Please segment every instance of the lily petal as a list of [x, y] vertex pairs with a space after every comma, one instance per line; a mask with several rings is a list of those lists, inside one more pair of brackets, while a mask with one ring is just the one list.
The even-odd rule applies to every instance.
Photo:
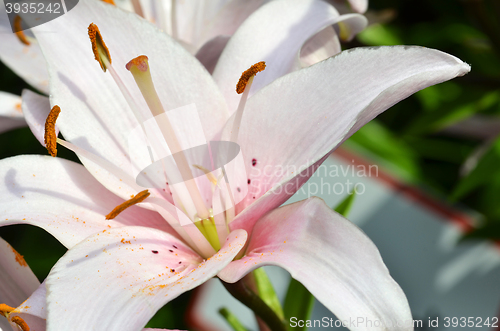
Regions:
[[0, 91], [0, 133], [20, 127], [26, 126], [26, 122], [24, 119], [21, 107], [21, 98], [16, 95]]
[[[51, 109], [50, 105], [49, 98], [38, 94], [26, 89], [22, 92], [23, 104], [22, 102], [23, 109], [23, 113], [26, 121], [29, 127], [34, 135], [41, 144], [45, 147], [44, 137], [45, 129], [45, 122], [49, 114]], [[59, 131], [56, 125], [56, 136], [58, 135]]]
[[245, 228], [248, 232], [256, 220], [268, 211], [281, 205], [305, 183], [326, 156], [356, 131], [383, 111], [421, 89], [465, 74], [470, 71], [470, 66], [455, 57], [439, 51], [420, 47], [394, 46], [374, 48], [359, 48], [343, 52], [332, 58], [278, 79], [248, 100], [240, 128], [238, 142], [241, 146], [250, 180], [249, 191], [245, 203], [241, 204], [240, 209], [247, 207], [231, 224], [231, 228]]
[[[213, 74], [215, 80], [226, 98], [230, 112], [235, 111], [241, 97], [235, 93], [235, 86], [242, 72], [258, 61], [265, 61], [267, 65], [266, 70], [260, 73], [253, 83], [250, 95], [270, 83], [277, 78], [296, 69], [296, 61], [300, 50], [304, 43], [316, 34], [331, 25], [343, 20], [334, 7], [322, 1], [308, 0], [276, 0], [264, 5], [246, 20], [231, 38], [221, 55]], [[366, 19], [358, 14], [357, 18], [366, 24]]]
[[214, 276], [233, 259], [244, 245], [247, 237], [245, 231], [238, 231], [231, 234], [221, 250], [214, 256], [203, 262], [201, 258], [178, 239], [166, 233], [153, 229], [141, 227], [125, 227], [102, 232], [87, 239], [68, 251], [53, 268], [47, 279], [48, 328], [53, 331], [64, 330], [83, 330], [100, 329], [122, 331], [141, 329], [159, 308], [179, 295], [199, 285]]
[[26, 81], [30, 85], [44, 93], [48, 94], [48, 75], [45, 60], [38, 45], [35, 40], [28, 46], [23, 44], [12, 31], [6, 12], [3, 0], [0, 4], [0, 13], [4, 13], [0, 17], [0, 43], [3, 47], [0, 47], [0, 60], [6, 65], [15, 73]]
[[217, 36], [206, 43], [198, 50], [196, 54], [196, 58], [202, 63], [209, 73], [213, 73], [213, 72], [223, 50], [227, 44], [229, 40], [229, 36]]
[[[48, 66], [51, 79], [51, 104], [60, 106], [62, 111], [58, 120], [58, 125], [65, 138], [74, 144], [106, 160], [127, 171], [132, 167], [129, 155], [128, 139], [131, 132], [138, 124], [124, 98], [110, 75], [103, 73], [93, 56], [87, 33], [87, 27], [92, 21], [98, 26], [110, 51], [114, 67], [141, 110], [147, 111], [148, 107], [132, 76], [125, 68], [125, 64], [140, 54], [147, 54], [156, 89], [165, 109], [169, 110], [194, 103], [197, 108], [205, 134], [208, 140], [221, 130], [228, 117], [227, 109], [221, 94], [210, 76], [202, 66], [178, 44], [151, 24], [136, 15], [98, 1], [81, 1], [74, 9], [62, 16], [43, 25], [59, 32], [54, 34], [38, 33], [38, 27], [33, 28], [43, 52], [48, 60]], [[98, 170], [94, 163], [82, 158], [83, 163], [92, 173]], [[62, 47], [71, 50], [71, 54], [61, 51]]]
[[[363, 324], [349, 330], [413, 330], [412, 325], [403, 327], [403, 322], [411, 321], [412, 317], [406, 297], [400, 287], [391, 277], [375, 245], [357, 226], [333, 211], [320, 198], [312, 198], [282, 207], [271, 212], [258, 221], [253, 229], [245, 256], [231, 263], [217, 275], [226, 282], [236, 282], [249, 272], [264, 265], [274, 265], [282, 267], [291, 273], [292, 277], [299, 281], [323, 304], [341, 320], [356, 320], [361, 317], [367, 320], [386, 322], [385, 326], [371, 328]], [[389, 324], [400, 321], [400, 326]]]
[[0, 176], [5, 184], [0, 187], [0, 210], [2, 214], [0, 226], [15, 224], [31, 224], [42, 228], [49, 232], [64, 245], [69, 248], [91, 235], [102, 230], [127, 225], [140, 225], [157, 228], [167, 232], [176, 233], [159, 214], [136, 206], [132, 206], [112, 220], [105, 220], [105, 215], [124, 201], [108, 191], [95, 180], [84, 167], [76, 163], [62, 159], [35, 155], [24, 155], [5, 159], [0, 161]]
[[2, 280], [0, 283], [0, 303], [4, 303], [10, 306], [15, 307], [21, 304], [32, 292], [36, 290], [40, 283], [23, 258], [15, 249], [0, 237], [0, 279]]

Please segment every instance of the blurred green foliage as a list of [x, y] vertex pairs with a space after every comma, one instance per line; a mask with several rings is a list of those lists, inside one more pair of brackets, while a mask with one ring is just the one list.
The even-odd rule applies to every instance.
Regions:
[[439, 199], [458, 206], [465, 206], [478, 212], [480, 216], [472, 232], [465, 235], [464, 239], [473, 238], [500, 239], [500, 142], [497, 137], [500, 132], [500, 23], [500, 0], [462, 0], [418, 1], [372, 0], [369, 8], [375, 12], [370, 17], [372, 22], [378, 21], [363, 32], [348, 47], [403, 44], [421, 46], [438, 49], [456, 56], [471, 65], [472, 71], [467, 75], [439, 85], [428, 88], [401, 102], [364, 127], [347, 141], [345, 146], [363, 153], [384, 167], [389, 173], [402, 180], [420, 186]]

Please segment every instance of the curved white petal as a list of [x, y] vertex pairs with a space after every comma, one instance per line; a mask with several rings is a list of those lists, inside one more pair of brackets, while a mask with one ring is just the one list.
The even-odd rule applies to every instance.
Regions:
[[[414, 330], [410, 326], [403, 327], [403, 322], [410, 322], [412, 317], [407, 300], [402, 290], [389, 274], [375, 245], [357, 226], [333, 211], [320, 198], [313, 198], [282, 207], [271, 212], [258, 221], [253, 229], [245, 256], [238, 260], [232, 262], [217, 275], [224, 281], [235, 282], [251, 271], [265, 265], [274, 265], [282, 267], [291, 273], [292, 277], [301, 282], [315, 297], [341, 320], [364, 318], [368, 320], [386, 322], [386, 327], [371, 328], [367, 325], [359, 325], [349, 330]], [[390, 322], [400, 321], [402, 327], [390, 326]]]
[[22, 112], [21, 103], [21, 97], [10, 93], [0, 91], [0, 133], [27, 125]]
[[420, 47], [394, 46], [374, 48], [359, 48], [343, 52], [336, 56], [312, 66], [290, 74], [275, 81], [248, 100], [240, 128], [238, 142], [241, 146], [251, 183], [246, 201], [241, 208], [251, 205], [230, 224], [232, 228], [243, 227], [249, 231], [254, 221], [266, 212], [280, 205], [296, 192], [300, 187], [314, 172], [310, 167], [319, 166], [323, 158], [362, 126], [391, 106], [423, 88], [466, 74], [470, 69], [469, 65], [450, 55], [439, 51]]
[[48, 75], [46, 67], [46, 63], [39, 46], [34, 39], [29, 46], [23, 44], [12, 31], [5, 9], [3, 0], [0, 4], [0, 35], [0, 60], [14, 72], [28, 83], [42, 92], [48, 94]]
[[0, 303], [4, 303], [15, 308], [27, 299], [30, 294], [36, 290], [40, 283], [27, 264], [22, 256], [10, 245], [0, 237]]
[[[258, 74], [252, 85], [251, 95], [277, 78], [296, 69], [296, 64], [299, 52], [303, 44], [313, 36], [327, 27], [343, 19], [332, 6], [322, 1], [310, 0], [276, 0], [264, 5], [246, 20], [231, 38], [221, 55], [213, 74], [215, 80], [223, 92], [231, 112], [236, 110], [240, 97], [235, 91], [235, 87], [242, 72], [258, 61], [265, 61], [267, 66], [265, 71]], [[366, 26], [366, 19], [360, 16], [360, 20], [364, 21]]]
[[139, 225], [157, 228], [175, 233], [160, 215], [154, 212], [135, 206], [129, 208], [112, 220], [105, 220], [105, 216], [124, 201], [107, 190], [92, 177], [84, 167], [76, 163], [62, 159], [35, 155], [25, 155], [10, 158], [0, 161], [0, 177], [3, 184], [0, 188], [0, 211], [2, 215], [0, 226], [23, 223], [37, 226], [46, 230], [67, 247], [71, 247], [94, 233], [114, 227], [120, 227], [126, 225]]
[[[26, 89], [22, 93], [23, 102], [22, 104], [24, 117], [29, 127], [34, 135], [41, 144], [45, 147], [44, 137], [45, 131], [45, 123], [51, 109], [50, 105], [49, 98], [38, 94]], [[59, 131], [58, 127], [56, 125], [56, 136], [58, 135]]]
[[[148, 108], [131, 74], [126, 70], [125, 63], [141, 54], [147, 55], [156, 89], [166, 111], [195, 103], [202, 124], [204, 133], [209, 141], [219, 131], [227, 119], [227, 110], [223, 98], [212, 79], [203, 67], [179, 45], [151, 24], [136, 15], [98, 1], [89, 0], [79, 2], [78, 6], [66, 14], [43, 25], [59, 32], [51, 34], [38, 32], [39, 27], [33, 28], [48, 62], [51, 83], [51, 105], [60, 105], [61, 113], [57, 123], [65, 138], [74, 144], [107, 160], [126, 171], [131, 168], [130, 153], [127, 139], [137, 122], [109, 73], [103, 73], [93, 56], [87, 30], [89, 24], [93, 22], [98, 26], [111, 54], [113, 66], [143, 113], [148, 113]], [[92, 173], [97, 169], [92, 163], [82, 160]], [[65, 50], [61, 53], [62, 44]]]
[[157, 230], [140, 227], [125, 227], [100, 233], [85, 240], [68, 251], [53, 268], [47, 279], [48, 328], [52, 331], [65, 330], [84, 331], [95, 329], [123, 331], [141, 329], [155, 313], [161, 307], [181, 294], [201, 284], [215, 275], [234, 258], [246, 242], [246, 231], [238, 231], [231, 234], [219, 253], [204, 261], [179, 240], [172, 236]]

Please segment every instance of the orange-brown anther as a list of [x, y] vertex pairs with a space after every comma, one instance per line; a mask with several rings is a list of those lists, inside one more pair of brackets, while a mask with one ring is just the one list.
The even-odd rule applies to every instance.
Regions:
[[114, 219], [117, 216], [122, 212], [129, 207], [141, 202], [147, 198], [150, 194], [148, 190], [145, 190], [140, 192], [132, 198], [128, 200], [116, 207], [107, 215], [106, 216], [106, 220]]
[[10, 320], [15, 323], [20, 327], [22, 331], [29, 331], [30, 329], [26, 322], [20, 317], [19, 316], [15, 316]]
[[1, 305], [0, 303], [0, 314], [5, 316], [6, 318], [7, 316], [7, 315], [15, 309], [16, 308], [14, 308], [2, 303]]
[[251, 66], [250, 68], [243, 72], [236, 86], [236, 92], [239, 94], [243, 93], [251, 77], [255, 76], [257, 73], [263, 71], [266, 67], [265, 61], [261, 61]]
[[56, 121], [61, 111], [59, 106], [55, 105], [51, 110], [46, 120], [45, 125], [44, 141], [48, 151], [51, 156], [56, 157], [57, 153], [57, 138], [55, 128]]
[[102, 1], [112, 5], [116, 5], [115, 4], [114, 0], [100, 0]]
[[16, 15], [13, 22], [14, 28], [15, 33], [18, 38], [22, 43], [26, 45], [30, 45], [31, 44], [27, 38], [26, 37], [22, 29], [21, 23], [22, 21], [20, 16], [18, 15]]
[[126, 69], [130, 71], [133, 66], [137, 67], [141, 72], [146, 72], [148, 69], [148, 57], [144, 55], [141, 55], [133, 59], [126, 64]]
[[101, 58], [104, 55], [111, 64], [111, 57], [108, 49], [101, 35], [98, 26], [93, 23], [91, 23], [88, 28], [88, 34], [92, 44], [92, 48], [96, 61], [98, 61], [103, 71], [106, 72], [106, 67]]

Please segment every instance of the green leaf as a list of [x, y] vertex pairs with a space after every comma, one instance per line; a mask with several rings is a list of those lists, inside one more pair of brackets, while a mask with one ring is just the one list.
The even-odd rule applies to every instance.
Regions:
[[301, 283], [296, 280], [292, 278], [286, 295], [284, 306], [284, 312], [287, 323], [287, 327], [289, 331], [298, 330], [307, 330], [306, 326], [300, 327], [292, 327], [289, 322], [293, 316], [299, 320], [308, 320], [311, 314], [314, 304], [314, 297]]
[[235, 331], [248, 331], [241, 323], [235, 315], [230, 312], [227, 308], [224, 307], [220, 309], [219, 308], [219, 312], [225, 319], [232, 328]]
[[468, 176], [462, 179], [455, 188], [451, 195], [451, 199], [454, 200], [461, 198], [479, 187], [490, 183], [494, 177], [498, 177], [498, 166], [500, 163], [500, 139], [497, 139], [492, 145], [491, 147], [479, 161], [474, 169], [470, 172]]
[[280, 302], [270, 281], [264, 269], [263, 268], [259, 268], [255, 270], [254, 269], [253, 273], [256, 285], [257, 285], [258, 293], [261, 298], [276, 314], [279, 318], [284, 319], [284, 314]]
[[355, 190], [353, 190], [353, 192], [349, 195], [333, 209], [340, 214], [346, 217], [350, 210], [354, 201], [355, 195]]

